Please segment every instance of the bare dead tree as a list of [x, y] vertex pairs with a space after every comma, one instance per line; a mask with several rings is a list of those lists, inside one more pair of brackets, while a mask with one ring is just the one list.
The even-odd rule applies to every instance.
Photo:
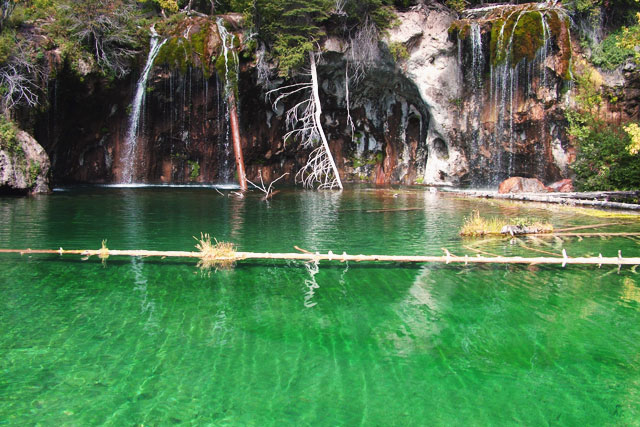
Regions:
[[334, 0], [334, 7], [332, 12], [334, 15], [341, 16], [346, 16], [347, 14], [344, 10], [344, 6], [346, 5], [347, 1], [348, 0]]
[[67, 5], [63, 7], [71, 22], [70, 30], [80, 42], [88, 46], [92, 51], [97, 64], [102, 70], [112, 72], [119, 78], [129, 73], [129, 61], [138, 51], [132, 47], [136, 45], [135, 35], [128, 24], [132, 19], [135, 12], [134, 5], [129, 2], [115, 2], [104, 0], [82, 0], [72, 7]]
[[349, 37], [348, 48], [346, 56], [345, 77], [345, 99], [347, 110], [347, 123], [350, 127], [353, 135], [355, 132], [355, 127], [350, 112], [350, 84], [356, 85], [364, 78], [367, 69], [371, 67], [375, 62], [379, 60], [380, 54], [378, 46], [379, 35], [378, 30], [374, 22], [368, 16], [363, 24], [353, 36]]
[[319, 86], [316, 65], [316, 52], [309, 52], [310, 72], [305, 75], [311, 76], [309, 82], [296, 83], [278, 88], [267, 92], [267, 97], [278, 94], [272, 104], [275, 111], [278, 107], [278, 103], [294, 95], [302, 93], [305, 97], [286, 112], [286, 124], [290, 131], [284, 135], [285, 142], [290, 138], [298, 138], [303, 148], [311, 148], [321, 144], [312, 151], [306, 164], [296, 174], [295, 181], [307, 188], [313, 188], [316, 183], [318, 189], [324, 189], [343, 188], [342, 183], [325, 134], [321, 124], [321, 116], [322, 112], [319, 95]]
[[255, 188], [266, 195], [261, 199], [265, 201], [272, 197], [272, 196], [279, 191], [274, 191], [273, 186], [276, 182], [288, 175], [288, 173], [284, 173], [279, 177], [271, 182], [267, 188], [263, 180], [261, 169], [259, 171], [260, 185], [257, 185], [248, 179], [245, 180]]
[[262, 42], [256, 52], [256, 61], [257, 83], [264, 88], [270, 89], [272, 86], [272, 81], [273, 73], [272, 69], [269, 64], [267, 57], [267, 51], [265, 46]]
[[28, 44], [24, 42], [18, 42], [15, 46], [13, 52], [6, 62], [0, 68], [0, 87], [3, 88], [1, 99], [1, 107], [3, 112], [7, 112], [15, 106], [19, 104], [23, 104], [32, 107], [38, 105], [38, 93], [40, 89], [39, 82], [44, 80], [44, 71], [33, 58], [32, 52], [28, 49]]

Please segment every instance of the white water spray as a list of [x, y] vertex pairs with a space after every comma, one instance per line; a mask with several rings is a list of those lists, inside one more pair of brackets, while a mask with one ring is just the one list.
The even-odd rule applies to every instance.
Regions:
[[121, 156], [120, 156], [122, 168], [121, 183], [132, 183], [136, 172], [136, 157], [138, 138], [138, 132], [142, 108], [146, 92], [147, 81], [155, 59], [166, 40], [166, 39], [158, 43], [159, 36], [152, 25], [151, 34], [150, 49], [146, 63], [137, 85], [135, 94], [132, 105], [132, 110], [129, 119], [129, 125]]

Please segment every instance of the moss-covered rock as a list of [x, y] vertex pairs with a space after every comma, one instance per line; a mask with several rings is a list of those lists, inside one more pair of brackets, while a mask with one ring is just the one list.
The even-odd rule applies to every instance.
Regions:
[[222, 43], [215, 19], [202, 17], [190, 17], [176, 23], [172, 26], [165, 28], [165, 33], [168, 34], [168, 39], [161, 49], [156, 59], [156, 64], [163, 65], [185, 72], [190, 67], [200, 67], [207, 78], [214, 72], [216, 61], [222, 50]]

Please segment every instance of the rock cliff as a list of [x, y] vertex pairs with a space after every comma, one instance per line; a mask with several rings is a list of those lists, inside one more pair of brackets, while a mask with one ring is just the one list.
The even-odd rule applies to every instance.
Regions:
[[48, 176], [50, 162], [46, 152], [31, 135], [23, 131], [18, 131], [7, 140], [3, 140], [0, 146], [0, 193], [25, 194], [45, 193], [49, 191]]

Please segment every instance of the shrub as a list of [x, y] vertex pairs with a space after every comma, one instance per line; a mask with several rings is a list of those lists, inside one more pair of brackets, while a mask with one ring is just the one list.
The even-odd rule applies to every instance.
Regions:
[[593, 50], [591, 57], [591, 62], [597, 66], [607, 70], [613, 70], [625, 61], [629, 57], [633, 56], [634, 52], [632, 49], [622, 46], [621, 42], [623, 36], [621, 32], [614, 32], [606, 38], [597, 46]]
[[640, 155], [631, 153], [628, 148], [631, 144], [631, 139], [628, 133], [618, 125], [605, 122], [588, 113], [571, 112], [567, 115], [570, 124], [569, 133], [574, 136], [578, 147], [578, 156], [572, 167], [576, 175], [576, 185], [579, 190], [586, 191], [611, 190], [627, 190], [640, 188]]

